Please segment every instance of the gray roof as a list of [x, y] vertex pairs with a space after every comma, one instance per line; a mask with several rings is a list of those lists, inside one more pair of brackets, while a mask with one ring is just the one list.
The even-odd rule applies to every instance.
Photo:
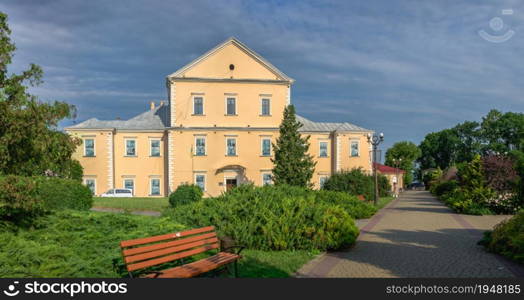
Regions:
[[[92, 118], [78, 124], [69, 127], [66, 129], [107, 129], [130, 130], [163, 130], [169, 127], [169, 105], [162, 105], [154, 109], [144, 112], [128, 120], [100, 120], [96, 118]], [[371, 132], [373, 131], [346, 122], [342, 123], [320, 122], [314, 122], [296, 114], [296, 119], [303, 124], [299, 131], [304, 132], [327, 132], [338, 131]], [[250, 128], [252, 131], [260, 128]]]
[[99, 120], [96, 118], [92, 118], [73, 126], [68, 127], [68, 129], [109, 129], [132, 130], [162, 130], [169, 126], [169, 105], [162, 105], [152, 110], [149, 110], [134, 117], [128, 120]]
[[305, 132], [321, 132], [344, 131], [368, 132], [372, 132], [372, 130], [366, 129], [347, 122], [342, 123], [322, 122], [315, 122], [298, 115], [296, 115], [297, 122], [298, 121], [304, 125], [298, 131]]

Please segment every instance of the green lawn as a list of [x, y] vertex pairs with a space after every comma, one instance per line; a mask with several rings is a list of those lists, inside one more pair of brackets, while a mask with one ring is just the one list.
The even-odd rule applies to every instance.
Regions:
[[[109, 213], [70, 211], [66, 210], [57, 212], [39, 219], [32, 228], [15, 228], [0, 222], [0, 241], [0, 278], [11, 277], [56, 277], [60, 278], [71, 277], [122, 277], [126, 273], [113, 268], [113, 259], [122, 263], [119, 245], [119, 241], [135, 238], [166, 233], [185, 229], [183, 225], [177, 224], [168, 218]], [[242, 259], [239, 264], [239, 276], [244, 277], [288, 277], [297, 270], [305, 263], [314, 257], [316, 253], [305, 251], [270, 251], [244, 250]]]
[[142, 198], [138, 197], [121, 198], [103, 197], [93, 197], [94, 201], [93, 206], [95, 207], [114, 208], [118, 208], [133, 211], [161, 211], [165, 208], [169, 206], [168, 197], [151, 197], [147, 198], [147, 197]]
[[381, 209], [391, 202], [395, 198], [391, 196], [387, 197], [381, 197], [380, 196], [379, 201], [376, 207], [378, 208], [376, 209]]

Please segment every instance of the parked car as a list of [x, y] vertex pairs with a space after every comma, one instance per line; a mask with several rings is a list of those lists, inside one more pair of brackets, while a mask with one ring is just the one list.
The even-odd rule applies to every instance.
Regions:
[[101, 197], [133, 197], [133, 191], [130, 189], [110, 189], [105, 193], [101, 194]]
[[408, 185], [408, 189], [413, 190], [425, 190], [425, 186], [423, 182], [414, 182]]

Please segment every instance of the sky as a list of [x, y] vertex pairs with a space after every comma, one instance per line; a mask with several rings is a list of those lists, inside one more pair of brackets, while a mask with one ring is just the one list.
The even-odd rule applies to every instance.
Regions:
[[45, 83], [30, 90], [43, 101], [59, 100], [74, 104], [78, 111], [76, 119], [62, 122], [63, 127], [93, 117], [101, 119], [129, 118], [147, 109], [149, 101], [166, 99], [165, 77], [233, 35], [296, 81], [292, 87], [292, 101], [299, 114], [314, 121], [347, 122], [383, 133], [386, 139], [380, 148], [386, 149], [396, 142], [406, 140], [418, 144], [428, 133], [451, 127], [466, 120], [480, 120], [490, 109], [524, 112], [524, 1], [514, 0], [489, 1], [431, 0], [335, 1], [186, 1], [81, 0], [33, 1], [1, 0], [0, 11], [8, 14], [13, 40], [17, 49], [10, 72], [21, 72], [32, 62], [43, 66]]

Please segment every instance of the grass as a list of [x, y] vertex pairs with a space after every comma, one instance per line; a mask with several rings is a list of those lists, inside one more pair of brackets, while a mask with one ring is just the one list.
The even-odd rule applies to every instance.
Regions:
[[391, 202], [395, 198], [391, 196], [387, 196], [389, 197], [381, 197], [380, 196], [379, 201], [376, 206], [378, 210], [381, 209]]
[[[47, 216], [38, 219], [33, 228], [14, 228], [10, 226], [0, 227], [0, 277], [21, 277], [28, 278], [49, 277], [66, 278], [91, 277], [95, 278], [108, 277], [121, 277], [126, 274], [113, 268], [113, 259], [122, 263], [118, 241], [182, 230], [186, 227], [178, 224], [167, 218], [96, 212], [84, 212], [67, 210], [55, 212]], [[246, 250], [242, 253], [244, 257], [239, 264], [239, 276], [244, 277], [288, 277], [304, 264], [315, 256], [316, 252], [300, 251], [268, 251]]]
[[161, 211], [169, 206], [168, 197], [142, 197], [116, 198], [108, 197], [94, 197], [93, 207], [115, 208], [133, 211]]
[[312, 259], [321, 252], [301, 251], [267, 251], [251, 250], [247, 249], [242, 252], [243, 258], [239, 263], [239, 277], [264, 278], [269, 278], [274, 277], [278, 278], [289, 277], [295, 273], [299, 268]]

